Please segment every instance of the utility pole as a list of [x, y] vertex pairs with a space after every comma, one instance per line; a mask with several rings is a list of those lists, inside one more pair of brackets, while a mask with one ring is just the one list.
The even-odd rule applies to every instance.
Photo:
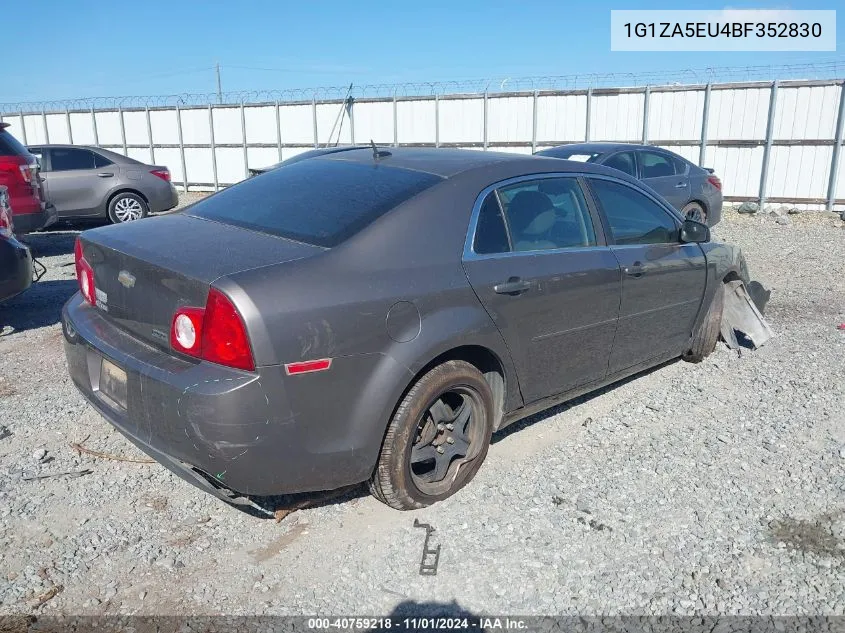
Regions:
[[219, 62], [216, 65], [217, 92], [218, 98], [218, 103], [222, 105], [222, 91], [221, 82], [220, 67]]

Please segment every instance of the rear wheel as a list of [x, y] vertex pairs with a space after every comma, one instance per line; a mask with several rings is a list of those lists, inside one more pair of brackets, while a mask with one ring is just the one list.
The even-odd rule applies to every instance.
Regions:
[[149, 211], [148, 205], [143, 198], [136, 194], [127, 192], [117, 194], [110, 202], [108, 209], [109, 219], [114, 223], [121, 223], [145, 218]]
[[682, 212], [683, 216], [688, 219], [703, 223], [706, 223], [707, 215], [703, 206], [697, 202], [691, 202], [683, 207]]
[[684, 360], [695, 363], [700, 362], [714, 351], [720, 335], [724, 301], [725, 287], [723, 283], [719, 283], [706, 314], [700, 326], [694, 334], [691, 341], [690, 348], [683, 356]]
[[389, 506], [402, 510], [422, 508], [452, 495], [472, 480], [486, 457], [492, 431], [493, 399], [490, 387], [478, 369], [465, 361], [448, 361], [425, 374], [408, 392], [397, 408], [387, 430], [377, 465], [369, 483], [371, 493]]

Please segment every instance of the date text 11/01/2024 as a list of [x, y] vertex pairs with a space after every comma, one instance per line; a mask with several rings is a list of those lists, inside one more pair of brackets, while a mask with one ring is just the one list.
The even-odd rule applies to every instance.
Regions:
[[700, 22], [688, 22], [628, 23], [623, 24], [627, 37], [672, 38], [714, 38], [723, 37], [746, 38], [752, 37], [765, 38], [819, 38], [823, 35], [821, 23], [749, 22], [726, 22], [722, 23]]
[[524, 630], [529, 627], [524, 620], [518, 618], [500, 617], [474, 617], [417, 617], [395, 618], [386, 617], [330, 618], [309, 618], [307, 624], [309, 629], [317, 631], [346, 630], [388, 630], [392, 629], [405, 630]]

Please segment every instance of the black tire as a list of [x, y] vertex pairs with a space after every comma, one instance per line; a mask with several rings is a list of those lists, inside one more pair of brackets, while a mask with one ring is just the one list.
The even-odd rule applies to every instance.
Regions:
[[145, 218], [149, 212], [149, 208], [145, 200], [140, 196], [134, 193], [128, 192], [121, 192], [114, 196], [109, 203], [108, 208], [108, 216], [111, 222], [116, 224]]
[[693, 335], [689, 349], [683, 356], [684, 360], [694, 363], [700, 362], [714, 351], [720, 335], [722, 315], [723, 311], [725, 288], [723, 283], [719, 283], [714, 294], [707, 312], [700, 326]]
[[700, 203], [692, 201], [684, 206], [681, 212], [685, 218], [694, 220], [706, 224], [707, 218], [707, 213], [703, 206]]
[[[453, 360], [433, 368], [427, 373], [409, 390], [396, 409], [387, 429], [376, 468], [369, 482], [370, 491], [376, 498], [393, 508], [401, 510], [419, 509], [451, 496], [472, 480], [486, 457], [492, 432], [494, 401], [490, 387], [478, 369], [465, 361]], [[463, 402], [453, 409], [447, 404], [448, 411], [460, 418], [465, 406], [471, 407], [463, 437], [473, 434], [464, 456], [447, 454], [431, 457], [436, 471], [438, 459], [448, 461], [449, 465], [444, 478], [430, 482], [422, 482], [426, 473], [418, 474], [416, 469], [427, 462], [419, 461], [412, 466], [412, 451], [437, 450], [441, 448], [456, 450], [454, 438], [448, 443], [452, 430], [435, 425], [435, 436], [425, 444], [423, 435], [433, 422], [432, 410], [447, 402]], [[432, 479], [436, 479], [432, 472], [428, 474]]]

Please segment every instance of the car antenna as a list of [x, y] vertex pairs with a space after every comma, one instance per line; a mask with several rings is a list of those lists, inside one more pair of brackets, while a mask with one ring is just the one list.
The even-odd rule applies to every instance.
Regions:
[[386, 150], [378, 150], [378, 149], [373, 139], [370, 140], [370, 145], [372, 149], [373, 155], [373, 159], [377, 162], [380, 158], [389, 156], [392, 154]]

